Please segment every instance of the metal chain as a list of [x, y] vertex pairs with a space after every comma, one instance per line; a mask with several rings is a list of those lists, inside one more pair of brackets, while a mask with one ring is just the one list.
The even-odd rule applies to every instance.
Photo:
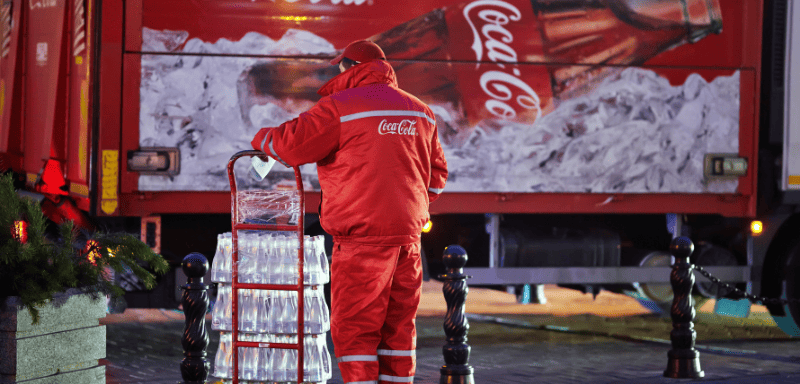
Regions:
[[800, 303], [800, 299], [786, 299], [768, 298], [760, 296], [756, 296], [745, 292], [728, 283], [723, 283], [717, 278], [713, 276], [703, 268], [697, 265], [694, 265], [694, 269], [707, 278], [714, 284], [716, 284], [741, 296], [748, 299], [753, 303], [760, 302], [763, 304], [778, 305], [784, 305], [790, 303]]

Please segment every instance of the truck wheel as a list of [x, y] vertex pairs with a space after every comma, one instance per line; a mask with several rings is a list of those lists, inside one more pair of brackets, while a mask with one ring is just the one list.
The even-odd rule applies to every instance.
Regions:
[[[739, 265], [736, 256], [728, 250], [721, 247], [704, 241], [699, 241], [692, 258], [695, 265], [704, 266], [735, 266]], [[705, 277], [699, 276], [696, 281], [692, 291], [701, 295], [706, 298], [724, 297], [733, 291], [730, 289], [726, 289], [716, 284], [714, 284]]]
[[[657, 284], [634, 283], [633, 285], [637, 290], [633, 292], [627, 290], [626, 294], [638, 300], [641, 305], [655, 313], [669, 318], [674, 295], [670, 284]], [[672, 267], [673, 257], [668, 251], [652, 251], [644, 256], [639, 264], [641, 267]], [[698, 294], [695, 289], [692, 294], [695, 301], [695, 309], [700, 307], [709, 299]]]
[[[786, 261], [783, 266], [783, 274], [781, 284], [780, 299], [800, 299], [800, 281], [796, 273], [800, 271], [800, 241], [791, 248]], [[789, 303], [782, 306], [784, 314], [778, 313], [770, 309], [771, 314], [778, 327], [788, 335], [794, 337], [800, 337], [800, 304], [796, 303]]]
[[425, 250], [425, 248], [421, 246], [420, 249], [420, 254], [422, 267], [423, 281], [430, 281], [430, 275], [428, 261]]

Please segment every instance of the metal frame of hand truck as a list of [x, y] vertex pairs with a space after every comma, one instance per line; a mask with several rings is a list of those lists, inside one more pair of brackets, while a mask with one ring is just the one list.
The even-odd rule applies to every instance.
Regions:
[[[299, 167], [293, 167], [299, 198], [300, 212], [296, 225], [264, 224], [251, 224], [239, 223], [237, 188], [234, 172], [234, 163], [241, 157], [265, 156], [264, 152], [253, 150], [246, 150], [234, 154], [228, 162], [227, 168], [231, 189], [232, 213], [232, 261], [231, 265], [232, 277], [231, 281], [232, 321], [232, 344], [233, 384], [239, 384], [238, 347], [247, 347], [285, 349], [295, 349], [299, 352], [297, 365], [298, 373], [297, 382], [301, 384], [304, 380], [304, 289], [303, 278], [304, 256], [304, 221], [305, 199], [302, 179]], [[298, 236], [298, 283], [294, 285], [264, 284], [250, 284], [238, 282], [238, 234], [240, 230], [285, 231], [296, 231]], [[297, 343], [267, 343], [238, 341], [238, 289], [298, 291], [298, 324]]]

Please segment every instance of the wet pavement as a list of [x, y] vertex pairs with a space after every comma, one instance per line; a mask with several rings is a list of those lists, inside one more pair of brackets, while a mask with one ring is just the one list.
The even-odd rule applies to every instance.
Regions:
[[[686, 383], [707, 382], [730, 383], [800, 383], [800, 340], [789, 338], [777, 328], [763, 307], [754, 307], [748, 319], [713, 315], [713, 300], [699, 308], [696, 326], [701, 365], [706, 375], [702, 380], [663, 378], [669, 345], [670, 320], [650, 312], [629, 296], [602, 292], [598, 297], [548, 285], [545, 291], [549, 301], [545, 304], [527, 305], [516, 304], [513, 296], [502, 292], [471, 288], [466, 302], [470, 325], [468, 342], [472, 348], [469, 362], [475, 370], [475, 383]], [[176, 383], [181, 381], [179, 365], [183, 355], [181, 340], [184, 325], [182, 312], [169, 310], [139, 309], [108, 316], [100, 322], [107, 325], [107, 357], [101, 361], [106, 367], [107, 383]], [[439, 383], [445, 337], [442, 325], [446, 308], [441, 295], [441, 283], [430, 282], [423, 288], [423, 303], [419, 311], [416, 383]], [[219, 333], [211, 330], [208, 360], [212, 362], [219, 343]], [[336, 369], [330, 384], [342, 384], [340, 373]], [[335, 354], [329, 338], [329, 349]], [[210, 331], [210, 316], [206, 324]]]

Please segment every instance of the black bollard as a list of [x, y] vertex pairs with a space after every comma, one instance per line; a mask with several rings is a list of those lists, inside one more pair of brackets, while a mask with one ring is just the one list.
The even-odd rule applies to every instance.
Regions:
[[474, 384], [473, 369], [468, 363], [471, 347], [466, 343], [469, 326], [465, 313], [465, 302], [468, 289], [466, 279], [470, 277], [463, 274], [463, 268], [466, 264], [468, 258], [465, 250], [457, 245], [451, 245], [445, 249], [443, 259], [447, 272], [439, 276], [444, 282], [443, 291], [447, 306], [447, 312], [444, 324], [444, 328], [447, 338], [447, 343], [443, 348], [443, 353], [445, 364], [441, 369], [440, 384]]
[[668, 353], [668, 365], [664, 373], [664, 377], [677, 378], [699, 378], [704, 377], [704, 373], [701, 369], [699, 356], [699, 352], [695, 349], [696, 334], [693, 323], [695, 316], [694, 301], [692, 295], [692, 290], [695, 280], [693, 273], [694, 267], [689, 261], [689, 257], [695, 248], [692, 242], [688, 237], [678, 237], [673, 240], [670, 246], [670, 252], [676, 257], [670, 277], [674, 297], [671, 309], [671, 316], [673, 323], [673, 329], [670, 334], [672, 348]]
[[185, 356], [180, 365], [183, 384], [205, 384], [210, 370], [210, 362], [206, 360], [207, 355], [206, 348], [209, 342], [209, 337], [206, 328], [205, 319], [209, 304], [207, 287], [203, 282], [203, 277], [209, 268], [209, 263], [205, 256], [199, 253], [191, 253], [183, 259], [182, 267], [183, 271], [188, 278], [187, 284], [183, 286], [182, 303], [185, 319], [185, 326], [182, 341]]

